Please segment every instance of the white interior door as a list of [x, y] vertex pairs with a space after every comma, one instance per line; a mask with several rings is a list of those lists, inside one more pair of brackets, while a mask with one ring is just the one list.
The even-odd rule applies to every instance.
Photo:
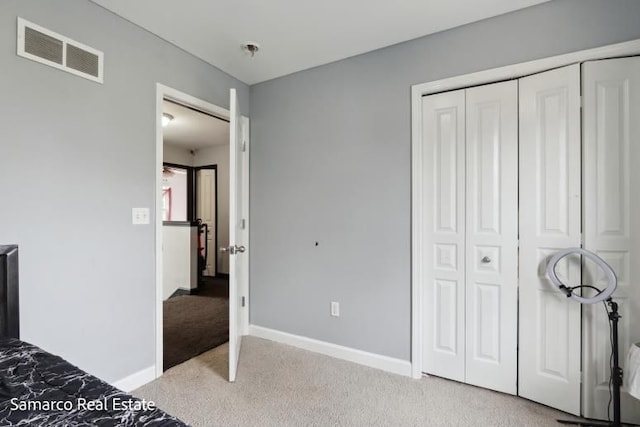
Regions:
[[248, 259], [247, 255], [248, 243], [247, 221], [248, 217], [248, 145], [247, 138], [248, 130], [240, 115], [236, 90], [231, 88], [230, 93], [230, 158], [229, 233], [229, 241], [230, 245], [227, 249], [230, 258], [229, 263], [229, 381], [235, 381], [238, 366], [244, 315], [246, 292], [248, 288]]
[[475, 385], [512, 394], [517, 394], [517, 368], [518, 278], [517, 274], [518, 204], [518, 89], [516, 80], [466, 89], [466, 314], [466, 347], [465, 382]]
[[208, 248], [204, 273], [205, 276], [216, 276], [215, 265], [215, 258], [217, 255], [215, 245], [215, 224], [216, 220], [215, 203], [216, 197], [215, 170], [211, 169], [201, 169], [197, 171], [197, 187], [198, 191], [197, 198], [197, 217], [201, 219], [204, 224], [207, 224], [207, 235], [202, 237], [206, 239]]
[[464, 382], [465, 372], [465, 302], [464, 298], [465, 272], [465, 99], [464, 89], [440, 94], [423, 97], [423, 136], [424, 194], [423, 241], [425, 269], [423, 288], [424, 325], [423, 354], [422, 368], [424, 372]]
[[[613, 267], [618, 279], [618, 287], [614, 295], [621, 314], [619, 330], [620, 363], [624, 370], [625, 357], [631, 344], [640, 341], [640, 232], [640, 128], [640, 58], [636, 57], [587, 62], [583, 65], [584, 127], [584, 234], [585, 248], [595, 252]], [[611, 349], [607, 316], [601, 304], [584, 306], [583, 358], [584, 368], [584, 416], [591, 418], [607, 419], [607, 404], [609, 400], [609, 360]], [[622, 417], [625, 422], [640, 423], [640, 402], [622, 391]], [[585, 283], [606, 286], [592, 271], [584, 271]]]
[[[581, 236], [580, 66], [574, 65], [519, 79], [519, 227], [520, 243], [519, 266], [519, 395], [532, 400], [576, 415], [580, 415], [580, 356], [581, 333], [580, 304], [568, 299], [550, 285], [545, 272], [549, 257], [559, 249], [580, 246]], [[581, 269], [579, 259], [566, 260], [557, 270], [572, 284], [580, 283]]]

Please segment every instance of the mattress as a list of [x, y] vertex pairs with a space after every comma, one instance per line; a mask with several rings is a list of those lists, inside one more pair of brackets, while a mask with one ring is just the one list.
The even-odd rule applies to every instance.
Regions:
[[121, 391], [74, 366], [60, 357], [51, 354], [35, 346], [13, 338], [0, 338], [0, 426], [155, 426], [187, 426], [183, 422], [155, 407], [153, 402], [142, 400]]

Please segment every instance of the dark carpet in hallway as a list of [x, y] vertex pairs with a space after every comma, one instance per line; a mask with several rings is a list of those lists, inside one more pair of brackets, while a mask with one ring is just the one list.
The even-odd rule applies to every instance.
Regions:
[[166, 370], [228, 341], [228, 279], [221, 279], [205, 277], [204, 282], [199, 286], [197, 295], [184, 295], [172, 297], [163, 302], [163, 353], [163, 366]]

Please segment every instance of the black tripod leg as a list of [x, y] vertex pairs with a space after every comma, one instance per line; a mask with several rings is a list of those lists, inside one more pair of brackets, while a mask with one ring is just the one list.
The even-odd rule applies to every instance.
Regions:
[[620, 391], [622, 384], [623, 376], [623, 372], [619, 365], [618, 338], [618, 321], [620, 317], [618, 311], [618, 304], [610, 299], [607, 302], [611, 308], [609, 314], [609, 318], [611, 322], [612, 358], [611, 374], [612, 384], [612, 398], [613, 404], [614, 420], [610, 422], [590, 421], [558, 420], [558, 423], [568, 425], [595, 426], [622, 427], [621, 418], [621, 402]]
[[613, 386], [612, 396], [613, 402], [614, 419], [611, 425], [615, 427], [621, 427], [621, 400], [620, 391], [622, 384], [622, 380], [623, 372], [619, 365], [618, 338], [618, 321], [620, 317], [618, 311], [618, 304], [610, 299], [608, 302], [611, 308], [611, 312], [609, 313], [609, 317], [612, 323], [612, 348], [613, 364], [611, 368], [611, 375]]

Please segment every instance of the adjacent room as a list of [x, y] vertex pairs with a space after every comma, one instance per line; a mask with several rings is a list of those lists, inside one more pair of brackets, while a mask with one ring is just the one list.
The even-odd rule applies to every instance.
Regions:
[[406, 1], [244, 2], [140, 0], [3, 0], [0, 4], [0, 184], [0, 378], [7, 388], [0, 400], [0, 425], [57, 425], [110, 423], [119, 425], [268, 426], [558, 425], [558, 421], [616, 426], [640, 424], [640, 195], [640, 66], [640, 2], [636, 0], [410, 0]]

